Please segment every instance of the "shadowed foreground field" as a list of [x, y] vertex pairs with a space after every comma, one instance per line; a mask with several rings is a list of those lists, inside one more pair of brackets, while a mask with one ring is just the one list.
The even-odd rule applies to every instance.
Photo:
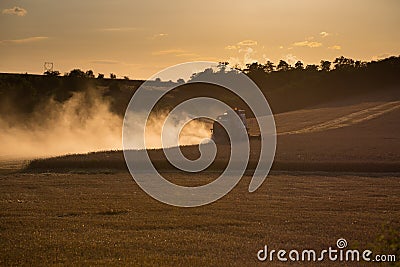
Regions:
[[[133, 181], [127, 172], [116, 174], [63, 174], [59, 173], [27, 174], [11, 174], [0, 176], [0, 265], [44, 265], [53, 264], [86, 265], [111, 264], [136, 265], [237, 266], [257, 265], [256, 253], [266, 244], [272, 249], [310, 249], [321, 250], [335, 245], [338, 238], [345, 238], [351, 248], [372, 249], [376, 238], [382, 231], [382, 224], [399, 225], [400, 211], [400, 180], [396, 175], [380, 174], [367, 176], [359, 174], [297, 173], [275, 173], [269, 176], [263, 186], [254, 193], [247, 193], [250, 177], [246, 175], [232, 192], [213, 204], [195, 208], [177, 208], [160, 203], [147, 196]], [[192, 175], [171, 173], [165, 175], [173, 182], [190, 186], [208, 182], [216, 176], [208, 173]]]

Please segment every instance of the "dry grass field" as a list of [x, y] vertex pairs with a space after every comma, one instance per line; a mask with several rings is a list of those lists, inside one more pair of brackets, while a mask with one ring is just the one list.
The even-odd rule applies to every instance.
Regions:
[[[363, 175], [347, 174], [333, 175], [326, 173], [275, 173], [269, 176], [261, 188], [254, 193], [246, 192], [250, 178], [246, 175], [236, 188], [229, 194], [213, 204], [195, 208], [177, 208], [160, 203], [146, 195], [133, 181], [128, 173], [106, 174], [65, 174], [45, 173], [41, 174], [14, 174], [0, 177], [0, 234], [1, 265], [131, 265], [144, 266], [148, 265], [165, 266], [257, 266], [256, 252], [266, 244], [272, 248], [297, 249], [313, 248], [317, 250], [333, 246], [338, 238], [345, 237], [350, 246], [365, 249], [373, 249], [384, 224], [399, 225], [400, 211], [400, 180], [398, 176], [386, 175]], [[166, 176], [177, 183], [204, 183], [214, 178], [212, 174], [187, 175], [175, 173]]]
[[[0, 180], [0, 265], [119, 265], [142, 266], [252, 266], [260, 264], [257, 260], [257, 251], [267, 245], [272, 249], [310, 249], [321, 250], [335, 245], [338, 238], [346, 238], [350, 248], [370, 249], [377, 253], [398, 253], [399, 243], [388, 245], [383, 242], [396, 237], [400, 232], [387, 233], [384, 227], [400, 228], [400, 123], [400, 105], [396, 96], [388, 99], [377, 99], [339, 103], [276, 115], [278, 138], [276, 160], [272, 172], [261, 187], [253, 194], [247, 191], [251, 176], [246, 175], [230, 194], [212, 204], [196, 208], [178, 208], [163, 204], [151, 198], [140, 189], [126, 170], [121, 151], [74, 155], [34, 161], [23, 171], [10, 171], [24, 165], [24, 161], [2, 161]], [[192, 186], [206, 183], [218, 177], [216, 172], [193, 174], [172, 171], [159, 150], [151, 150], [151, 157], [167, 179], [178, 184]], [[220, 169], [229, 154], [226, 147], [220, 147], [216, 167]], [[195, 159], [199, 151], [194, 147], [182, 147], [184, 154]], [[365, 264], [336, 262], [337, 265], [360, 266]], [[257, 143], [252, 142], [252, 151], [257, 151]], [[267, 265], [280, 266], [276, 261]], [[335, 265], [331, 261], [323, 265]]]

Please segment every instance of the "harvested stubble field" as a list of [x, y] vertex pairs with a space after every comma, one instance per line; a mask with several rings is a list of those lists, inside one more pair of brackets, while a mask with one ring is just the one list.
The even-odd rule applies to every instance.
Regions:
[[[5, 265], [91, 265], [222, 266], [258, 266], [257, 253], [265, 245], [272, 249], [314, 249], [318, 251], [335, 245], [338, 238], [346, 238], [350, 248], [370, 249], [377, 253], [394, 253], [384, 241], [395, 237], [398, 232], [386, 233], [383, 225], [399, 230], [400, 224], [400, 136], [400, 106], [396, 98], [334, 105], [276, 115], [278, 138], [276, 159], [272, 172], [261, 187], [254, 193], [248, 193], [250, 171], [230, 193], [215, 203], [197, 208], [177, 208], [160, 203], [145, 194], [136, 184], [126, 170], [121, 151], [66, 156], [33, 161], [21, 172], [3, 174], [0, 179], [0, 264]], [[173, 171], [159, 150], [152, 150], [149, 155], [167, 179], [180, 185], [193, 186], [207, 183], [216, 178], [217, 172], [190, 174]], [[229, 154], [227, 147], [219, 147], [217, 161], [210, 170], [218, 170], [224, 165]], [[198, 151], [196, 147], [182, 147], [183, 153], [190, 158], [196, 158]], [[254, 165], [258, 147], [256, 142], [252, 142], [252, 156], [249, 171]], [[324, 265], [343, 265], [343, 262], [324, 262]], [[363, 263], [344, 263], [348, 265], [363, 266]], [[271, 265], [280, 266], [275, 260]], [[322, 265], [308, 262], [309, 265]]]
[[[121, 264], [125, 265], [198, 266], [251, 266], [257, 264], [256, 252], [265, 245], [275, 249], [301, 249], [310, 248], [321, 250], [334, 245], [339, 237], [347, 238], [350, 246], [362, 249], [373, 249], [377, 238], [383, 231], [382, 224], [398, 225], [400, 216], [400, 177], [389, 175], [369, 175], [314, 173], [275, 173], [269, 176], [263, 186], [254, 193], [247, 192], [250, 176], [245, 176], [234, 190], [222, 199], [212, 204], [196, 208], [177, 208], [160, 203], [146, 195], [133, 181], [128, 173], [108, 174], [65, 174], [46, 173], [42, 174], [14, 174], [1, 177], [0, 197], [1, 265], [46, 265], [50, 264], [89, 265]], [[205, 183], [214, 178], [213, 174], [190, 175], [177, 173], [167, 173], [166, 177], [177, 183], [189, 185]]]

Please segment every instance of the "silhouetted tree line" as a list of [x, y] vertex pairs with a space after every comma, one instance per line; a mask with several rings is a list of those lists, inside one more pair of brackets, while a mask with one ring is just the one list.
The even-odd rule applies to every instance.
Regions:
[[[227, 69], [229, 63], [221, 62], [216, 69], [207, 69], [202, 72], [193, 74], [190, 80], [194, 81], [204, 76], [222, 75], [234, 78], [238, 70], [242, 71], [247, 75], [259, 86], [266, 97], [275, 113], [288, 111], [332, 100], [373, 91], [380, 91], [388, 89], [399, 88], [400, 70], [400, 57], [393, 56], [382, 60], [367, 62], [358, 61], [344, 57], [337, 58], [332, 62], [323, 59], [319, 65], [305, 65], [299, 60], [293, 66], [282, 59], [276, 64], [270, 61], [263, 64], [255, 62], [247, 65], [242, 69], [237, 68]], [[13, 74], [0, 74], [0, 110], [1, 114], [11, 113], [28, 115], [50, 99], [60, 102], [70, 99], [74, 92], [78, 92], [93, 88], [100, 91], [101, 96], [110, 100], [112, 112], [123, 115], [130, 98], [143, 81], [131, 80], [127, 77], [116, 79], [116, 75], [111, 73], [108, 80], [100, 73], [96, 76], [91, 70], [85, 71], [75, 69], [61, 76], [58, 71], [48, 71], [43, 75]], [[160, 101], [157, 107], [160, 109], [172, 107], [186, 99], [198, 96], [210, 96], [225, 100], [228, 104], [246, 108], [244, 104], [234, 95], [227, 93], [225, 89], [205, 84], [189, 84], [180, 79], [178, 80], [179, 87]], [[155, 81], [155, 86], [167, 83], [171, 85], [172, 81], [164, 82]]]
[[391, 57], [376, 61], [366, 62], [355, 60], [341, 56], [337, 58], [332, 62], [322, 59], [319, 65], [304, 65], [302, 61], [297, 61], [293, 66], [281, 59], [278, 64], [268, 61], [264, 65], [257, 62], [245, 65], [247, 67], [241, 69], [236, 67], [227, 72], [227, 62], [220, 62], [216, 69], [207, 69], [200, 73], [196, 73], [192, 75], [191, 80], [195, 81], [205, 76], [230, 75], [234, 76], [237, 70], [243, 71], [247, 75], [258, 85], [268, 100], [274, 112], [279, 113], [321, 103], [332, 100], [373, 91], [380, 91], [388, 89], [398, 88], [400, 79], [400, 57]]
[[42, 106], [47, 104], [50, 99], [62, 103], [70, 99], [75, 92], [81, 92], [93, 88], [99, 91], [99, 95], [104, 98], [108, 98], [111, 103], [111, 108], [115, 113], [122, 114], [135, 88], [138, 88], [143, 81], [131, 80], [127, 77], [123, 79], [116, 79], [116, 75], [111, 73], [109, 79], [104, 79], [104, 74], [99, 74], [96, 78], [92, 70], [84, 71], [79, 69], [75, 69], [61, 76], [58, 71], [47, 71], [42, 75], [18, 74], [0, 74], [0, 115], [6, 115], [11, 116], [16, 115], [21, 116], [30, 114]]

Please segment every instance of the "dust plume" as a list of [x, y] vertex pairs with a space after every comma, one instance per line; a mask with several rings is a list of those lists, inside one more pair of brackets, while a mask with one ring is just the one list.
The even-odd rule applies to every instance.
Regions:
[[0, 149], [0, 154], [7, 157], [17, 157], [26, 158], [58, 155], [69, 153], [80, 153], [92, 151], [117, 149], [121, 148], [121, 127], [122, 119], [118, 116], [109, 111], [109, 104], [107, 100], [103, 99], [95, 89], [89, 89], [82, 92], [75, 92], [71, 98], [62, 103], [56, 101], [52, 98], [28, 116], [19, 116], [17, 115], [0, 117], [0, 125], [2, 129], [0, 136], [2, 145]]
[[[52, 98], [28, 115], [24, 116], [11, 111], [11, 107], [9, 114], [0, 114], [0, 143], [0, 157], [5, 158], [30, 158], [63, 155], [63, 154], [84, 153], [95, 151], [114, 150], [122, 149], [122, 117], [110, 111], [110, 102], [108, 98], [102, 96], [98, 89], [90, 89], [73, 93], [72, 97], [62, 103], [57, 101]], [[192, 121], [185, 126], [180, 135], [180, 145], [197, 144], [210, 135], [210, 131], [204, 123], [197, 121]], [[161, 129], [167, 114], [154, 114], [149, 119], [146, 130], [146, 148], [161, 148]], [[176, 125], [171, 124], [163, 126], [167, 131], [176, 132]], [[142, 149], [139, 144], [133, 149]], [[11, 106], [17, 103], [7, 103]]]
[[185, 124], [181, 131], [179, 125], [184, 121], [188, 121], [190, 116], [187, 114], [179, 114], [172, 120], [166, 121], [168, 114], [167, 112], [160, 114], [151, 114], [146, 124], [145, 141], [147, 148], [158, 148], [162, 147], [162, 143], [161, 139], [162, 131], [165, 131], [166, 140], [164, 140], [164, 147], [170, 147], [174, 145], [174, 140], [178, 137], [178, 141], [180, 146], [199, 144], [205, 139], [211, 137], [211, 124], [198, 120], [191, 120]]

